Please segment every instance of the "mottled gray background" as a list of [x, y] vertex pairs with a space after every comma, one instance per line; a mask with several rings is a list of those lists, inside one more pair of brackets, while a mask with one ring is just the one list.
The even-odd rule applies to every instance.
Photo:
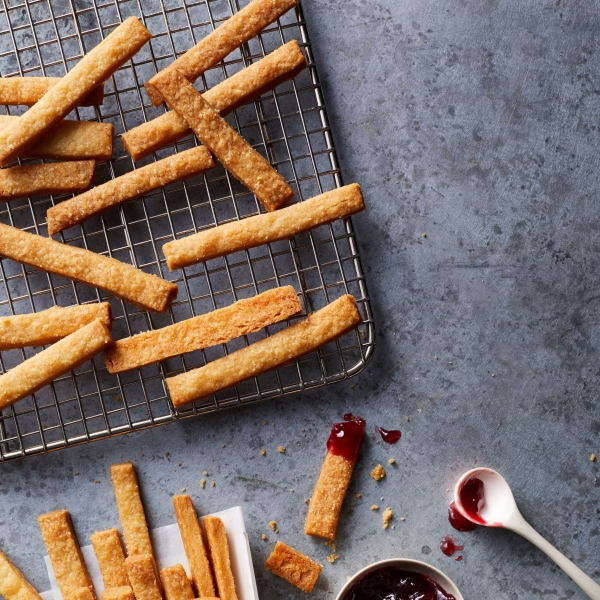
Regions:
[[[593, 577], [600, 579], [599, 486], [592, 451], [600, 455], [598, 395], [598, 310], [600, 298], [598, 211], [599, 31], [597, 1], [437, 0], [304, 0], [303, 4], [346, 182], [359, 181], [369, 207], [355, 222], [377, 324], [378, 346], [370, 367], [353, 381], [316, 391], [0, 466], [1, 520], [0, 543], [40, 590], [48, 587], [42, 556], [44, 551], [35, 518], [40, 512], [67, 507], [82, 542], [95, 530], [118, 524], [108, 470], [113, 461], [133, 460], [138, 467], [151, 527], [174, 522], [170, 497], [185, 486], [202, 512], [209, 512], [240, 504], [244, 507], [261, 599], [301, 598], [306, 596], [263, 570], [262, 563], [278, 538], [325, 564], [313, 597], [333, 598], [348, 576], [373, 560], [397, 556], [424, 559], [448, 573], [468, 599], [585, 598], [582, 592], [537, 550], [507, 531], [483, 530], [454, 536], [465, 545], [462, 563], [440, 554], [439, 537], [452, 532], [445, 517], [452, 483], [465, 470], [479, 464], [494, 467], [505, 475], [527, 520]], [[302, 534], [306, 505], [319, 470], [329, 425], [349, 409], [367, 418], [369, 431], [340, 526], [336, 564], [325, 561], [332, 549]], [[401, 427], [402, 441], [390, 449], [377, 442], [373, 426]], [[372, 503], [393, 508], [395, 529], [382, 530], [381, 515], [368, 509]], [[368, 476], [373, 465], [397, 459], [379, 484]], [[217, 485], [200, 490], [199, 481], [205, 468]], [[269, 531], [268, 520], [276, 520], [280, 534]]]

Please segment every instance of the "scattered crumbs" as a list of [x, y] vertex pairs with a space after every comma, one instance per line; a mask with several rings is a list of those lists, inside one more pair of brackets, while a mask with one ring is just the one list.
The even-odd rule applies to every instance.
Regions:
[[392, 465], [396, 463], [394, 462], [396, 462], [394, 458], [390, 458], [388, 461], [388, 463]]
[[395, 529], [395, 525], [392, 525], [391, 528], [393, 531]]
[[304, 498], [303, 502], [306, 504], [307, 502], [308, 504], [308, 499]]
[[221, 448], [225, 448], [226, 446], [227, 445], [223, 444], [222, 443]]
[[379, 506], [374, 504], [370, 508], [371, 511], [379, 510]]
[[335, 553], [334, 553], [327, 557], [327, 561], [332, 564], [338, 559], [338, 555]]
[[208, 471], [204, 470], [206, 471], [203, 471], [203, 475], [206, 476], [210, 475], [209, 474]]
[[405, 418], [406, 422], [410, 422], [410, 418], [408, 416], [406, 417]]
[[261, 455], [264, 456], [266, 455], [266, 449], [262, 449], [261, 451]]
[[142, 452], [140, 456], [143, 457], [146, 455], [143, 453]]
[[424, 232], [421, 234], [423, 238], [426, 238], [427, 237], [427, 233], [425, 232]]
[[170, 452], [169, 451], [165, 451], [164, 456], [165, 454], [165, 458], [166, 457], [170, 456]]
[[452, 361], [449, 361], [448, 364], [451, 365], [453, 364]]
[[292, 489], [291, 487], [290, 492], [292, 492], [293, 494], [294, 490], [293, 487]]
[[590, 459], [593, 463], [596, 459], [596, 456], [593, 452], [590, 457]]
[[286, 449], [285, 446], [278, 446], [278, 452], [283, 453], [285, 453]]
[[403, 517], [400, 518], [401, 521], [405, 521], [405, 518]]
[[377, 481], [378, 481], [384, 477], [385, 477], [385, 471], [381, 464], [379, 464], [372, 470], [371, 475], [371, 477]]
[[94, 483], [99, 484], [100, 484], [100, 480], [99, 479], [95, 479], [94, 482]]
[[261, 536], [262, 540], [267, 541], [268, 539], [267, 535], [263, 533]]
[[435, 360], [439, 360], [439, 358], [436, 354], [434, 357]]
[[270, 520], [269, 525], [271, 528], [275, 533], [279, 533], [279, 531], [277, 528], [276, 523], [275, 521], [271, 521]]
[[201, 479], [200, 484], [201, 489], [204, 489], [206, 484], [206, 480], [205, 479]]
[[448, 488], [447, 487], [446, 492], [450, 492], [450, 489]]
[[268, 424], [268, 420], [266, 419], [264, 419], [263, 422], [264, 425], [267, 425]]
[[382, 501], [385, 499], [382, 497], [379, 499]]
[[362, 494], [360, 493], [356, 493], [355, 496], [358, 500], [359, 499], [362, 497]]
[[74, 471], [74, 476], [78, 476], [79, 474], [79, 473], [77, 470], [75, 473]]
[[495, 375], [493, 372], [491, 376], [494, 377], [495, 377]]
[[216, 484], [215, 481], [211, 481], [211, 487], [215, 487]]
[[355, 387], [355, 384], [352, 384], [349, 386], [351, 390], [352, 389]]
[[179, 461], [177, 464], [178, 467], [181, 467], [182, 465], [181, 461], [180, 463]]
[[335, 542], [335, 540], [330, 541], [326, 540], [325, 542], [324, 540], [324, 545], [331, 547], [333, 552], [336, 552], [337, 548], [337, 546]]
[[305, 432], [305, 428], [302, 428], [301, 431], [304, 432]]
[[383, 521], [383, 529], [387, 529], [389, 525], [389, 521], [393, 518], [393, 512], [391, 508], [387, 506], [382, 515]]
[[182, 493], [186, 492], [186, 488], [184, 486], [182, 489], [181, 487], [181, 491]]

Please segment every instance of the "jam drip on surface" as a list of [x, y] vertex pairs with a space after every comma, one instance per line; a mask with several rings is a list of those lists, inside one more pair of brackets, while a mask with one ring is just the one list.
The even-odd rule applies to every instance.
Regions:
[[344, 416], [344, 422], [333, 424], [331, 432], [327, 444], [327, 448], [330, 453], [341, 456], [350, 462], [356, 462], [364, 436], [364, 429], [367, 422], [360, 417], [355, 417], [351, 412]]
[[461, 502], [464, 510], [473, 521], [482, 524], [486, 523], [484, 519], [480, 516], [480, 511], [485, 507], [484, 486], [484, 482], [477, 478], [472, 478], [465, 482], [460, 489], [459, 493]]
[[390, 566], [381, 568], [367, 574], [353, 585], [343, 596], [343, 600], [457, 600], [454, 596], [448, 593], [436, 582], [430, 577], [424, 574], [404, 570], [397, 567]]
[[440, 549], [443, 554], [449, 557], [454, 555], [458, 551], [464, 550], [464, 546], [457, 545], [455, 541], [449, 536], [444, 536], [441, 541], [440, 545]]
[[376, 430], [380, 435], [384, 442], [389, 444], [393, 444], [397, 443], [400, 439], [402, 434], [400, 430], [387, 430], [380, 427], [376, 427]]
[[458, 531], [467, 532], [473, 531], [477, 526], [476, 524], [469, 520], [460, 513], [457, 508], [455, 502], [452, 502], [448, 510], [448, 519], [452, 527]]

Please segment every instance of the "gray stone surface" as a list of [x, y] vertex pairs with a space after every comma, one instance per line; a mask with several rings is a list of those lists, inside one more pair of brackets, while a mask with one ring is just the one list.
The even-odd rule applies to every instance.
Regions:
[[[40, 512], [68, 507], [81, 540], [118, 521], [107, 469], [114, 461], [133, 460], [138, 467], [151, 526], [174, 522], [170, 496], [186, 487], [204, 513], [241, 504], [244, 508], [262, 600], [306, 597], [264, 571], [261, 564], [278, 538], [325, 564], [314, 598], [333, 598], [349, 575], [374, 560], [395, 556], [421, 558], [446, 571], [468, 598], [520, 599], [524, 598], [583, 599], [585, 595], [535, 548], [506, 531], [482, 530], [453, 536], [465, 546], [462, 563], [440, 554], [439, 537], [451, 533], [445, 514], [454, 480], [474, 465], [489, 465], [506, 475], [524, 515], [540, 532], [590, 574], [600, 580], [599, 486], [591, 452], [600, 454], [598, 396], [599, 229], [597, 225], [599, 76], [598, 1], [492, 0], [481, 1], [305, 0], [303, 4], [346, 182], [361, 182], [369, 209], [355, 221], [377, 325], [378, 345], [373, 362], [360, 377], [341, 385], [0, 466], [1, 544], [40, 590], [48, 587], [42, 559], [43, 547], [35, 519]], [[306, 504], [317, 476], [330, 423], [349, 410], [367, 417], [369, 432], [343, 513], [335, 565], [325, 561], [332, 549], [302, 535]], [[377, 442], [373, 426], [401, 427], [402, 441], [390, 449]], [[395, 528], [383, 532], [380, 513], [368, 510], [373, 503], [393, 507]], [[386, 464], [387, 477], [377, 483], [368, 475], [374, 463]], [[199, 489], [205, 468], [216, 486]], [[269, 520], [278, 522], [278, 536], [268, 529]]]

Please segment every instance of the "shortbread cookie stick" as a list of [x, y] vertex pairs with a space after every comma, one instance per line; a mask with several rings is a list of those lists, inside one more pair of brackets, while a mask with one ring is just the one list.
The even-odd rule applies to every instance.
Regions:
[[88, 94], [135, 54], [150, 39], [151, 34], [136, 17], [130, 17], [120, 25], [63, 77], [33, 106], [16, 121], [0, 131], [0, 166], [4, 166], [14, 158], [22, 154], [82, 101]]
[[251, 190], [268, 211], [272, 211], [284, 205], [295, 194], [285, 180], [267, 161], [230, 127], [228, 123], [219, 115], [185, 78], [182, 74], [175, 70], [168, 70], [154, 78], [154, 86], [160, 91], [169, 107], [179, 113], [187, 122], [198, 137], [215, 155], [229, 172]]
[[172, 500], [186, 556], [189, 562], [191, 574], [197, 593], [200, 598], [215, 596], [215, 588], [208, 555], [203, 533], [190, 495], [175, 495]]
[[[32, 106], [36, 103], [55, 85], [62, 79], [59, 77], [43, 77], [0, 77], [0, 104], [5, 105], [19, 105]], [[104, 97], [104, 84], [102, 83], [80, 102], [79, 106], [86, 106], [101, 105]]]
[[164, 593], [166, 600], [194, 600], [195, 596], [191, 583], [182, 565], [178, 564], [173, 566], [164, 568], [160, 571], [160, 577], [162, 584]]
[[267, 243], [290, 238], [299, 233], [333, 221], [340, 218], [346, 218], [364, 209], [364, 203], [359, 184], [352, 184], [325, 193], [303, 202], [286, 207], [272, 213], [262, 214], [218, 226], [165, 244], [163, 250], [169, 269], [173, 270], [221, 256]]
[[0, 551], [0, 594], [7, 600], [42, 600], [40, 595], [24, 577], [21, 573], [12, 563], [5, 554]]
[[95, 594], [91, 578], [87, 570], [72, 524], [70, 516], [67, 510], [59, 510], [54, 512], [40, 515], [38, 521], [42, 535], [60, 591], [64, 599], [81, 588], [88, 588], [95, 599]]
[[175, 407], [179, 407], [227, 388], [247, 379], [281, 366], [315, 350], [326, 343], [332, 341], [358, 326], [362, 320], [353, 296], [346, 295], [310, 315], [306, 319], [275, 334], [234, 352], [227, 356], [211, 362], [204, 366], [167, 379], [166, 384]]
[[38, 313], [26, 314], [0, 318], [0, 350], [44, 345], [53, 343], [61, 339], [96, 320], [100, 320], [109, 329], [111, 325], [111, 308], [109, 303], [104, 302], [63, 308], [56, 306]]
[[84, 193], [59, 203], [47, 210], [48, 234], [53, 235], [86, 220], [126, 201], [161, 187], [198, 175], [215, 166], [212, 156], [206, 147], [198, 146], [168, 157], [117, 177]]
[[[294, 77], [307, 66], [305, 57], [297, 42], [293, 40], [251, 65], [227, 78], [203, 94], [204, 99], [218, 112], [223, 116], [240, 106], [250, 102], [267, 91]], [[163, 147], [174, 143], [192, 132], [186, 121], [175, 111], [171, 111], [138, 126], [123, 134], [121, 140], [125, 148], [132, 157], [135, 162]]]
[[120, 519], [129, 557], [141, 555], [148, 555], [153, 556], [153, 552], [148, 527], [140, 494], [138, 481], [135, 469], [131, 462], [112, 465], [110, 471]]
[[26, 196], [49, 194], [56, 194], [78, 192], [88, 189], [92, 183], [95, 166], [95, 160], [76, 161], [18, 166], [0, 170], [0, 201], [6, 201]]
[[[103, 123], [83, 121], [63, 120], [54, 127], [41, 139], [26, 150], [21, 157], [26, 158], [39, 158], [61, 160], [81, 160], [85, 159], [106, 160], [110, 159], [112, 155], [114, 127], [111, 123]], [[16, 116], [0, 115], [0, 130], [20, 118]]]
[[265, 568], [307, 593], [311, 592], [322, 569], [321, 565], [287, 545], [278, 540], [273, 551], [264, 564]]
[[125, 554], [119, 533], [116, 527], [108, 530], [97, 532], [90, 536], [95, 555], [98, 561], [101, 575], [104, 583], [105, 588], [120, 588], [125, 586], [129, 586], [129, 580], [125, 566]]
[[164, 600], [163, 592], [156, 566], [153, 556], [148, 554], [140, 554], [128, 557], [125, 562], [129, 578], [136, 600]]
[[132, 589], [129, 584], [126, 586], [106, 589], [101, 592], [101, 600], [136, 600]]
[[248, 5], [228, 19], [210, 34], [205, 37], [197, 44], [146, 83], [145, 87], [153, 105], [158, 106], [162, 101], [161, 93], [156, 84], [156, 79], [166, 71], [176, 69], [181, 72], [188, 81], [193, 82], [208, 69], [215, 65], [234, 50], [255, 36], [267, 26], [272, 23], [297, 4], [297, 0], [253, 0]]
[[225, 526], [220, 518], [213, 516], [206, 516], [203, 520], [214, 573], [219, 596], [220, 600], [238, 600], [234, 578], [232, 573], [228, 541], [227, 540]]
[[327, 444], [328, 451], [324, 460], [318, 480], [310, 502], [308, 514], [305, 523], [305, 533], [312, 536], [316, 536], [331, 540], [335, 540], [342, 505], [345, 497], [364, 436], [365, 421], [357, 417], [333, 425]]
[[259, 330], [269, 325], [283, 320], [301, 311], [301, 305], [292, 285], [267, 291], [255, 297], [238, 301], [230, 306], [171, 325], [161, 329], [146, 332], [120, 340], [106, 350], [104, 356], [109, 373], [118, 373], [158, 362], [167, 358], [228, 342], [236, 338]]
[[95, 600], [90, 589], [86, 587], [83, 587], [76, 590], [69, 595], [63, 600]]
[[105, 290], [146, 310], [165, 312], [177, 295], [177, 285], [142, 271], [112, 258], [106, 257], [84, 249], [60, 243], [48, 238], [22, 231], [16, 228], [0, 223], [0, 254], [19, 262]]
[[0, 410], [7, 408], [19, 400], [37, 391], [57, 378], [74, 369], [94, 356], [113, 341], [109, 331], [104, 324], [96, 320], [59, 341], [0, 376]]

